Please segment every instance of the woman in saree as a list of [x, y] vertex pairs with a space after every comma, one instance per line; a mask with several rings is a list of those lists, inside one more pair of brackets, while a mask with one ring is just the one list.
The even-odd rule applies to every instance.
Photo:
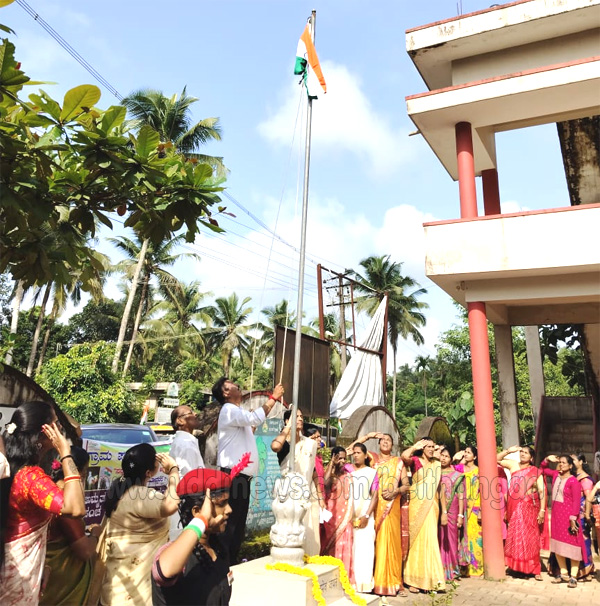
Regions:
[[[316, 441], [303, 435], [304, 424], [302, 411], [298, 408], [296, 422], [296, 440], [294, 464], [296, 472], [302, 474], [310, 489], [309, 497], [310, 501], [310, 506], [306, 513], [303, 521], [305, 529], [304, 549], [307, 556], [318, 556], [321, 550], [320, 527], [320, 509], [325, 507], [325, 502], [316, 467], [316, 459], [318, 447]], [[284, 425], [280, 433], [271, 443], [271, 448], [277, 455], [282, 472], [289, 468], [290, 455], [291, 409], [284, 413]]]
[[445, 447], [440, 450], [441, 478], [441, 489], [440, 493], [441, 509], [439, 532], [439, 541], [441, 557], [445, 575], [446, 583], [460, 578], [460, 569], [458, 548], [459, 544], [459, 530], [463, 527], [465, 506], [464, 501], [464, 475], [453, 468], [451, 464], [452, 459], [449, 450]]
[[[527, 575], [534, 575], [535, 580], [542, 581], [540, 551], [546, 504], [545, 491], [543, 476], [538, 468], [533, 465], [535, 454], [534, 450], [529, 446], [521, 447], [515, 445], [497, 454], [499, 464], [512, 473], [507, 502], [507, 514], [508, 528], [505, 546], [505, 562], [507, 567], [515, 572]], [[504, 458], [509, 454], [519, 452], [519, 461]]]
[[[37, 606], [40, 597], [45, 556], [47, 531], [52, 515], [81, 517], [85, 515], [84, 495], [78, 472], [70, 453], [70, 446], [60, 430], [54, 409], [48, 403], [35, 401], [21, 404], [14, 412], [10, 422], [5, 426], [4, 439], [7, 459], [10, 465], [10, 476], [2, 480], [0, 491], [2, 501], [0, 508], [0, 602], [3, 606]], [[52, 449], [58, 451], [59, 461], [65, 475], [63, 491], [58, 487], [39, 465], [42, 457]]]
[[376, 540], [375, 547], [374, 593], [381, 596], [407, 596], [404, 588], [402, 574], [403, 555], [401, 538], [401, 496], [407, 494], [410, 488], [406, 468], [400, 458], [392, 456], [393, 440], [389, 434], [383, 434], [379, 439], [379, 452], [375, 466], [378, 478], [378, 492], [375, 519]]
[[585, 548], [583, 554], [583, 558], [579, 565], [579, 569], [577, 579], [580, 581], [592, 581], [595, 571], [595, 566], [593, 561], [591, 533], [592, 529], [591, 525], [586, 517], [586, 505], [587, 497], [595, 485], [590, 475], [591, 471], [587, 463], [584, 453], [572, 454], [572, 456], [577, 478], [580, 483], [582, 491], [579, 521], [584, 540]]
[[332, 515], [330, 519], [324, 523], [324, 541], [321, 547], [321, 556], [332, 556], [342, 560], [351, 583], [354, 583], [353, 568], [353, 528], [354, 512], [352, 494], [352, 476], [345, 467], [346, 463], [346, 452], [345, 448], [337, 446], [332, 449], [331, 459], [325, 471], [324, 480], [326, 491], [326, 508]]
[[409, 511], [410, 545], [404, 568], [404, 580], [413, 594], [422, 591], [433, 591], [443, 588], [445, 584], [445, 575], [441, 557], [438, 539], [438, 521], [440, 510], [439, 498], [441, 475], [441, 465], [439, 459], [440, 446], [436, 446], [432, 438], [424, 438], [403, 452], [402, 459], [404, 463], [411, 466], [413, 474], [413, 481], [410, 494]]
[[[544, 475], [552, 477], [552, 509], [550, 533], [550, 549], [557, 559], [559, 570], [551, 582], [555, 584], [567, 582], [569, 588], [576, 588], [579, 563], [583, 558], [584, 545], [582, 532], [578, 522], [581, 498], [581, 486], [572, 473], [575, 471], [572, 458], [568, 455], [555, 456], [550, 454], [541, 464]], [[556, 471], [550, 468], [547, 462], [553, 462], [557, 464]]]
[[479, 470], [477, 464], [477, 449], [473, 446], [469, 446], [455, 455], [455, 469], [464, 473], [465, 481], [466, 515], [463, 536], [459, 548], [460, 564], [465, 568], [463, 576], [481, 576], [483, 572], [483, 544], [481, 526], [481, 510], [480, 501]]
[[[96, 558], [96, 550], [101, 529], [98, 525], [92, 526], [89, 537], [85, 533], [85, 523], [83, 519], [60, 516], [52, 520], [49, 529], [45, 564], [49, 571], [49, 578], [40, 602], [40, 606], [79, 606], [87, 604]], [[71, 454], [83, 482], [88, 474], [89, 454], [82, 448], [72, 445]], [[60, 468], [53, 471], [52, 477], [59, 487], [64, 486], [64, 475]], [[53, 461], [53, 469], [57, 462]]]
[[361, 443], [356, 443], [353, 449], [353, 464], [351, 468], [354, 508], [353, 533], [353, 570], [356, 590], [365, 593], [372, 592], [374, 585], [375, 529], [374, 512], [377, 502], [378, 480], [376, 471], [370, 466], [370, 462], [367, 456], [367, 447]]
[[[143, 443], [132, 447], [125, 452], [122, 461], [123, 476], [112, 483], [108, 490], [105, 505], [105, 513], [107, 518], [106, 537], [106, 576], [102, 589], [100, 603], [104, 606], [120, 606], [124, 604], [150, 604], [152, 599], [151, 579], [150, 575], [154, 553], [168, 541], [169, 517], [178, 510], [179, 499], [176, 490], [179, 479], [179, 470], [174, 459], [165, 453], [157, 454], [153, 446]], [[164, 494], [147, 486], [148, 480], [158, 473], [159, 465], [168, 477], [169, 484]]]

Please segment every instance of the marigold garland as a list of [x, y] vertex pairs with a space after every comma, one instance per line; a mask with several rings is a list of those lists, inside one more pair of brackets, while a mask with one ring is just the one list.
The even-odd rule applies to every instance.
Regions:
[[[335, 566], [339, 569], [340, 579], [343, 589], [353, 603], [359, 606], [366, 606], [367, 603], [365, 599], [358, 595], [356, 591], [351, 587], [347, 573], [341, 560], [331, 556], [304, 556], [304, 561], [310, 564], [325, 565]], [[281, 563], [274, 564], [266, 564], [267, 570], [277, 570], [311, 578], [312, 582], [312, 594], [318, 606], [326, 606], [326, 602], [323, 596], [318, 580], [317, 574], [310, 569], [297, 567], [289, 564]]]

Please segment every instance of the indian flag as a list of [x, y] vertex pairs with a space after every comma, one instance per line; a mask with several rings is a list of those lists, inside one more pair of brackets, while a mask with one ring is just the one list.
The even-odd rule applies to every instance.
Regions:
[[309, 98], [316, 98], [319, 84], [325, 94], [327, 91], [326, 84], [312, 39], [309, 25], [307, 24], [304, 31], [301, 36], [298, 44], [294, 74], [303, 76]]

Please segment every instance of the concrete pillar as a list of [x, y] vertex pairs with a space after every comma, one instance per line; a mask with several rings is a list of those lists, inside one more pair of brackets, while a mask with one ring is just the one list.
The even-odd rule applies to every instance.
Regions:
[[496, 169], [488, 169], [481, 172], [484, 204], [484, 211], [485, 215], [492, 215], [501, 214], [499, 186], [498, 174]]
[[515, 379], [512, 333], [511, 327], [507, 325], [494, 325], [495, 346], [498, 375], [498, 388], [502, 428], [502, 445], [504, 449], [519, 443], [519, 423]]
[[537, 326], [525, 326], [524, 328], [526, 345], [527, 359], [530, 381], [531, 399], [535, 428], [537, 426], [542, 397], [545, 395], [545, 389], [542, 357], [539, 336], [539, 331]]
[[[472, 366], [479, 471], [480, 475], [484, 574], [487, 579], [505, 579], [504, 551], [502, 537], [500, 510], [494, 507], [492, 488], [497, 486], [498, 478], [497, 474], [495, 430], [489, 349], [485, 303], [481, 302], [473, 302], [467, 304]], [[477, 216], [477, 204], [472, 135], [471, 124], [462, 121], [455, 126], [461, 218], [473, 218]]]
[[472, 218], [478, 216], [473, 148], [471, 124], [466, 122], [461, 122], [455, 125], [456, 138], [457, 160], [457, 165], [459, 177], [459, 186], [460, 208], [462, 218]]

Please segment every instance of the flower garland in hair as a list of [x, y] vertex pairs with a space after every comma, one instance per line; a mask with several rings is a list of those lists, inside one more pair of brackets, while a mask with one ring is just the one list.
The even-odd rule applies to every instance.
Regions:
[[266, 567], [269, 570], [277, 570], [306, 577], [311, 578], [312, 582], [312, 594], [318, 606], [326, 606], [326, 602], [323, 596], [316, 573], [310, 569], [297, 567], [286, 563], [277, 563], [275, 564], [267, 564]]
[[245, 452], [242, 456], [240, 460], [231, 470], [229, 475], [232, 480], [236, 476], [252, 462], [250, 461], [251, 453], [249, 452]]
[[310, 564], [326, 565], [330, 565], [338, 567], [340, 575], [340, 581], [344, 591], [351, 601], [358, 606], [366, 606], [366, 599], [359, 596], [355, 589], [351, 586], [348, 575], [343, 563], [340, 559], [330, 556], [308, 556], [304, 555], [304, 561]]

